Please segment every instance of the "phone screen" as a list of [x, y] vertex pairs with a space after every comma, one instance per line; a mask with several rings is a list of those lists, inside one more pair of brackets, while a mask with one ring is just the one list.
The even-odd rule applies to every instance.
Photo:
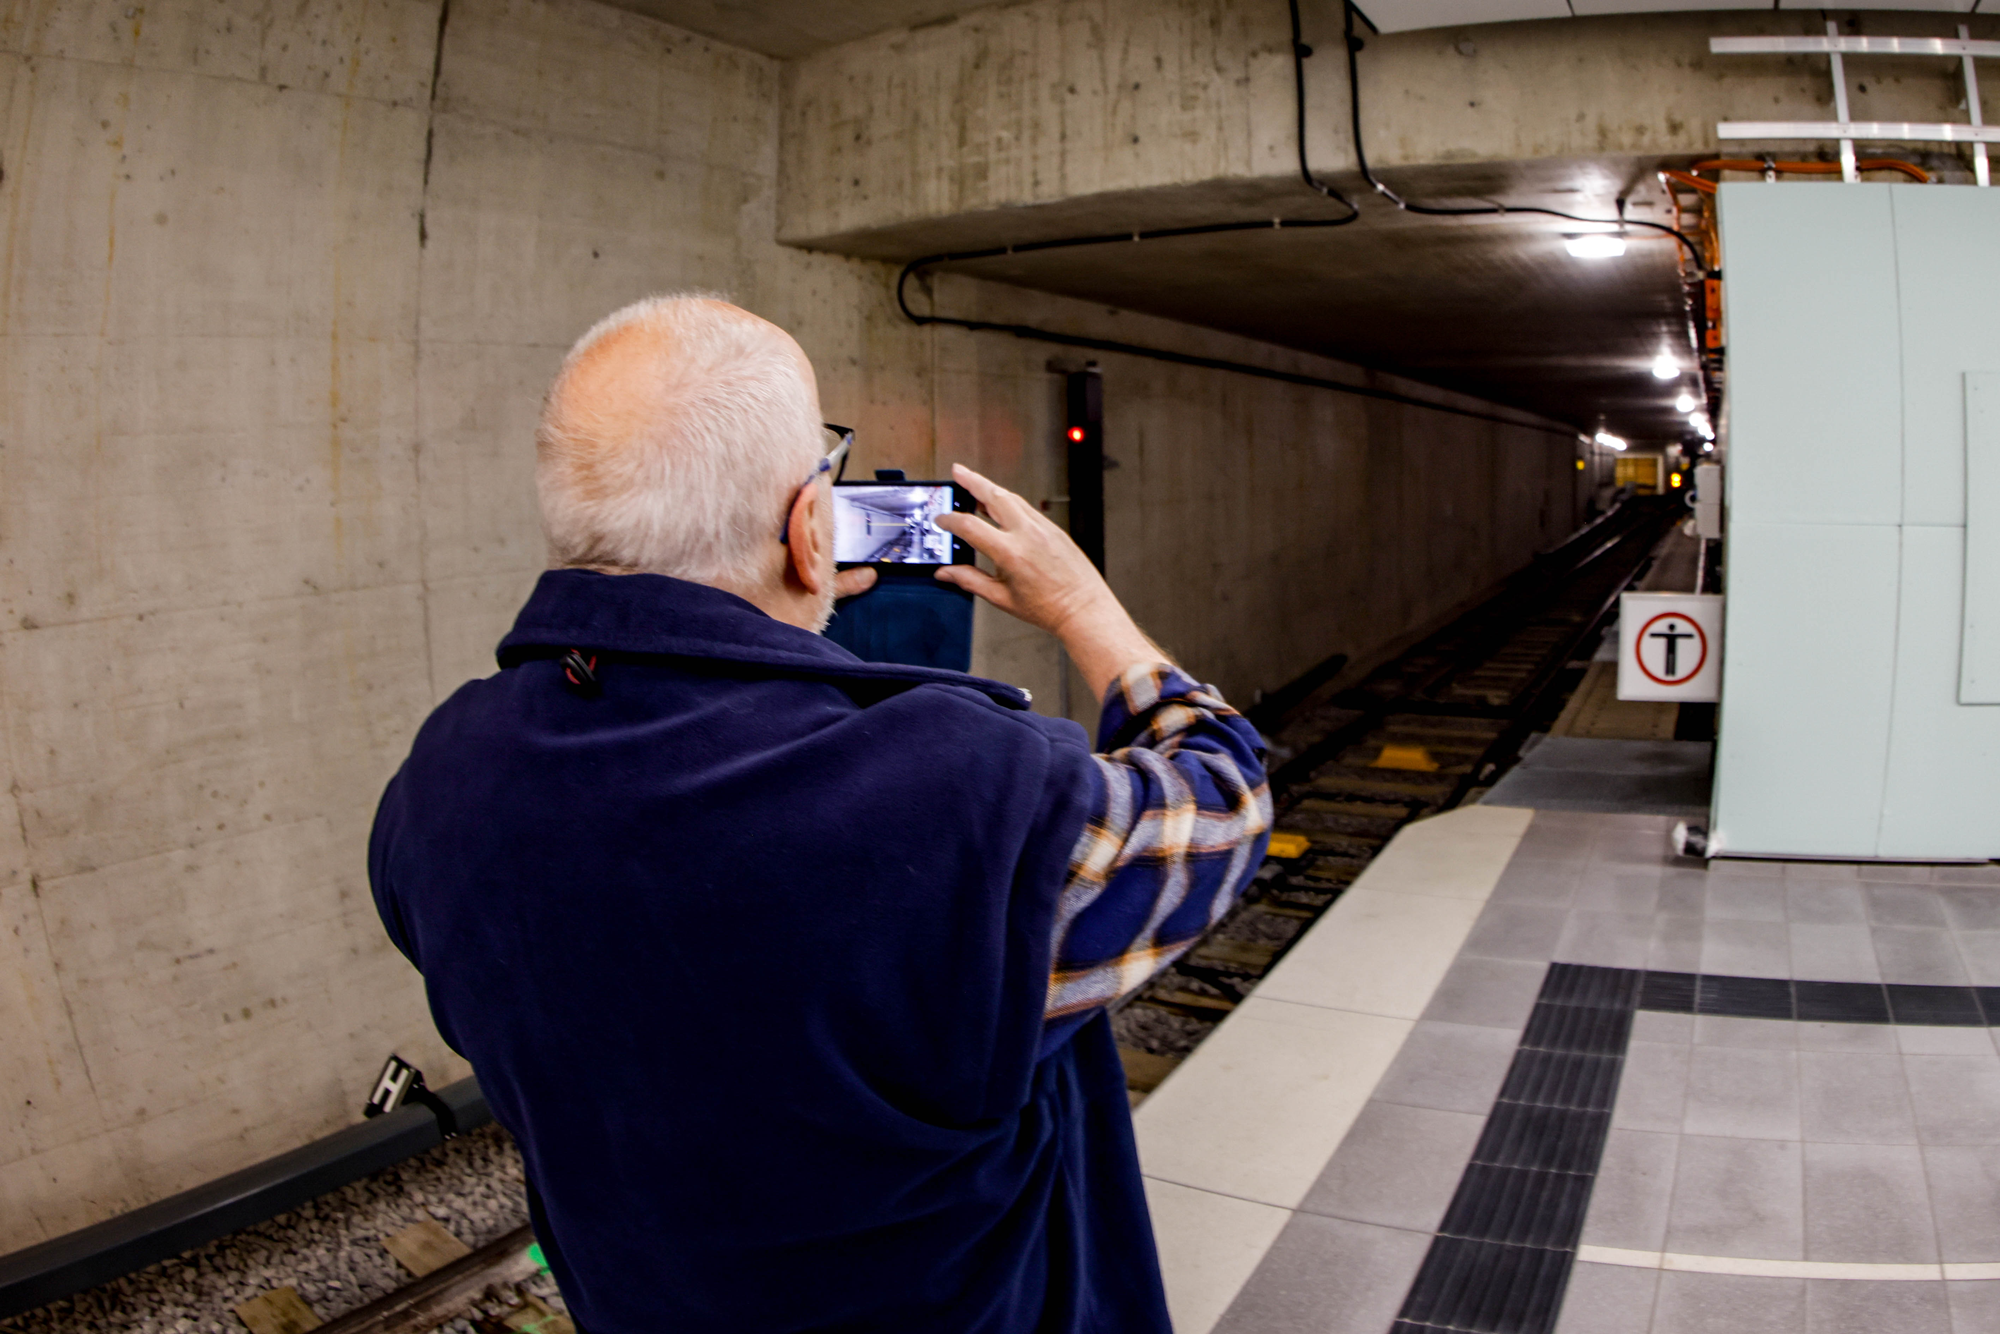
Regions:
[[936, 524], [937, 517], [953, 510], [953, 488], [950, 484], [893, 483], [843, 484], [834, 487], [835, 560], [840, 563], [943, 565], [953, 562], [953, 538]]

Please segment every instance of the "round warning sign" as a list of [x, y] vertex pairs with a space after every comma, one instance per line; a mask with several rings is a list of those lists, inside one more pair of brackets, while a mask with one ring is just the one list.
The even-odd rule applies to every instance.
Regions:
[[1667, 610], [1646, 621], [1633, 641], [1632, 651], [1637, 666], [1648, 679], [1661, 686], [1674, 686], [1688, 681], [1699, 673], [1706, 662], [1709, 650], [1707, 634], [1693, 617], [1681, 612]]

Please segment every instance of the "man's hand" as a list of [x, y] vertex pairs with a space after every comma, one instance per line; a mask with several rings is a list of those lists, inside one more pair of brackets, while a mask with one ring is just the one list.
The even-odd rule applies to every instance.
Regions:
[[837, 573], [834, 578], [834, 590], [837, 600], [857, 595], [873, 587], [877, 580], [877, 571], [868, 566], [857, 566]]
[[1130, 665], [1171, 661], [1137, 627], [1093, 565], [1068, 535], [1027, 501], [962, 465], [954, 465], [954, 478], [979, 501], [984, 517], [961, 514], [939, 516], [938, 526], [964, 540], [994, 563], [995, 576], [967, 564], [942, 567], [936, 576], [982, 598], [999, 609], [1057, 636], [1100, 700], [1111, 683]]

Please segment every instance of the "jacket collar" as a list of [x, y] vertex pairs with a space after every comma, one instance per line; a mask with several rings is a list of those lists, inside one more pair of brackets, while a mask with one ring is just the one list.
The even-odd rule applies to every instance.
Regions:
[[497, 656], [502, 669], [572, 648], [617, 654], [737, 663], [775, 670], [780, 675], [906, 684], [942, 683], [972, 688], [1010, 708], [1027, 709], [1028, 693], [1010, 685], [947, 670], [865, 662], [823, 636], [777, 620], [741, 597], [706, 585], [655, 574], [608, 575], [586, 570], [561, 569], [544, 572], [508, 635], [500, 643]]

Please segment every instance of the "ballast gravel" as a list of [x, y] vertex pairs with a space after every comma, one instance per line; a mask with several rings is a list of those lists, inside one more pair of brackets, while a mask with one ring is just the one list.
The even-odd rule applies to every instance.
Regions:
[[[433, 1219], [474, 1250], [528, 1221], [519, 1153], [503, 1130], [490, 1124], [268, 1221], [121, 1279], [0, 1322], [0, 1333], [14, 1334], [246, 1334], [235, 1305], [274, 1288], [292, 1286], [322, 1319], [330, 1319], [414, 1281], [381, 1245], [381, 1239], [425, 1218]], [[552, 1278], [545, 1271], [523, 1286], [558, 1311], [564, 1309]], [[439, 1328], [452, 1334], [476, 1334], [469, 1320], [459, 1319]]]

